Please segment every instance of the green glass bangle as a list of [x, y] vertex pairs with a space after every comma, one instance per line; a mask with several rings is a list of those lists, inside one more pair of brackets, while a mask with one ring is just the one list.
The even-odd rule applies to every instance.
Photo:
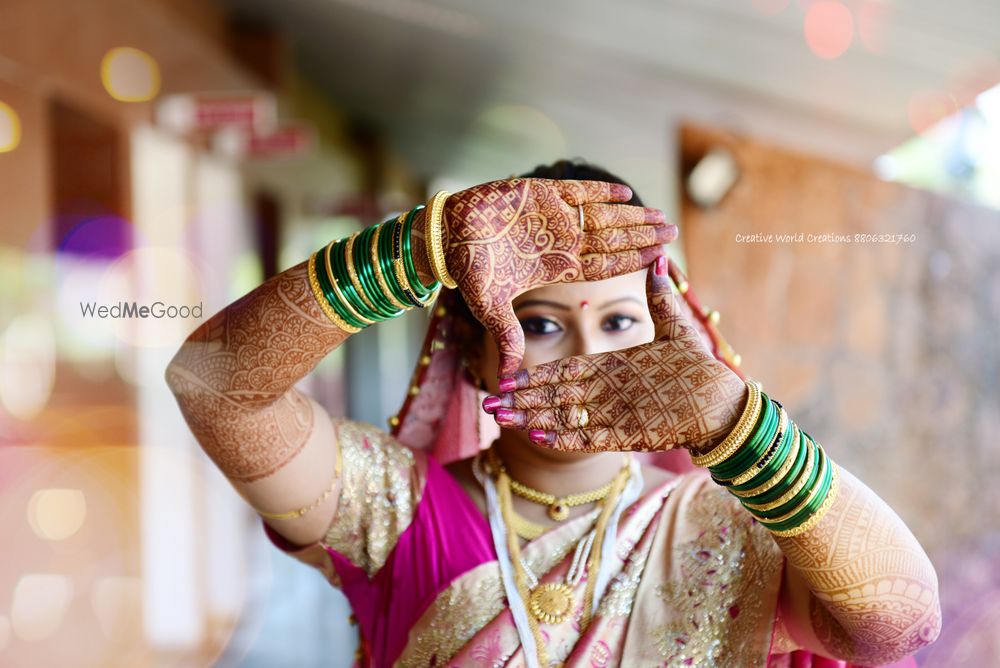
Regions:
[[[314, 266], [321, 289], [328, 302], [338, 315], [351, 325], [362, 329], [367, 327], [372, 323], [366, 323], [361, 321], [343, 305], [340, 298], [331, 283], [331, 280], [326, 269], [325, 254], [327, 249], [325, 247], [316, 253]], [[325, 259], [321, 262], [321, 255]]]
[[[355, 287], [349, 277], [346, 262], [346, 241], [341, 238], [331, 250], [331, 261], [334, 275], [348, 303], [364, 317], [379, 322], [386, 320], [386, 318], [374, 312], [364, 302], [358, 294]], [[360, 283], [360, 271], [359, 276]]]
[[362, 286], [367, 296], [381, 316], [385, 319], [393, 318], [403, 313], [402, 309], [395, 308], [384, 296], [374, 276], [374, 270], [371, 264], [369, 250], [374, 226], [370, 226], [361, 232], [352, 247], [352, 258]]
[[821, 448], [816, 448], [816, 461], [810, 473], [809, 478], [803, 488], [792, 498], [782, 505], [772, 509], [764, 511], [752, 511], [755, 516], [760, 520], [769, 520], [782, 517], [792, 511], [806, 500], [815, 490], [817, 482], [820, 481], [820, 474], [825, 472], [825, 454]]
[[779, 424], [779, 412], [774, 402], [763, 391], [761, 394], [763, 405], [758, 421], [748, 440], [733, 457], [714, 467], [708, 467], [714, 480], [720, 485], [727, 486], [728, 481], [738, 476], [745, 471], [762, 456], [768, 444], [773, 440]]
[[419, 205], [408, 213], [401, 232], [401, 253], [407, 277], [414, 291], [419, 298], [424, 298], [437, 290], [440, 286], [440, 281], [435, 281], [428, 287], [421, 282], [412, 256], [411, 237], [413, 219], [418, 211], [424, 208], [423, 204]]
[[397, 259], [397, 248], [401, 248], [401, 231], [403, 226], [402, 214], [393, 224], [392, 232], [389, 236], [387, 251], [380, 259], [385, 269], [393, 276], [393, 282], [404, 296], [404, 300], [414, 306], [422, 308], [426, 307], [426, 301], [421, 299], [414, 291], [405, 272], [405, 267], [401, 258]]
[[747, 480], [737, 485], [732, 484], [727, 486], [731, 491], [741, 488], [752, 489], [762, 484], [778, 471], [781, 467], [791, 450], [795, 430], [791, 417], [786, 417], [785, 430], [776, 435], [771, 444], [759, 460], [754, 463], [748, 471], [756, 467], [757, 471]]
[[823, 458], [824, 463], [823, 476], [818, 488], [802, 509], [792, 517], [783, 522], [774, 523], [760, 522], [764, 527], [772, 531], [786, 531], [798, 527], [806, 521], [819, 509], [829, 492], [833, 478], [833, 469], [835, 465], [824, 453]]
[[[774, 487], [754, 496], [741, 497], [741, 502], [751, 504], [761, 504], [768, 503], [781, 497], [787, 490], [791, 488], [805, 464], [809, 448], [812, 447], [801, 430], [799, 430], [798, 443], [798, 449], [795, 460], [790, 468], [781, 481], [777, 482]], [[732, 490], [741, 491], [747, 491], [754, 488], [749, 486], [746, 490]]]
[[380, 271], [385, 278], [387, 284], [395, 299], [401, 303], [413, 306], [420, 306], [419, 302], [409, 296], [406, 289], [401, 285], [392, 264], [393, 260], [392, 250], [393, 242], [396, 233], [396, 229], [401, 224], [394, 219], [385, 222], [379, 233], [377, 255], [378, 262]]

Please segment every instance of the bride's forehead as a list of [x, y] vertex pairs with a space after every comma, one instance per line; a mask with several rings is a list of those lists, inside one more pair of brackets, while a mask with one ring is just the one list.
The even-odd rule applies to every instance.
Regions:
[[576, 305], [580, 302], [585, 301], [596, 303], [627, 296], [645, 297], [645, 278], [646, 270], [640, 271], [604, 280], [557, 284], [545, 286], [527, 291], [514, 300], [514, 305], [530, 300], [550, 301], [570, 305]]

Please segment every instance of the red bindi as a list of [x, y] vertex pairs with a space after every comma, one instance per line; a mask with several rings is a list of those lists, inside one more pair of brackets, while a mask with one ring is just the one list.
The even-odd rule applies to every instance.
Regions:
[[580, 302], [580, 308], [584, 310], [588, 308], [589, 306], [589, 302], [585, 300], [584, 300]]

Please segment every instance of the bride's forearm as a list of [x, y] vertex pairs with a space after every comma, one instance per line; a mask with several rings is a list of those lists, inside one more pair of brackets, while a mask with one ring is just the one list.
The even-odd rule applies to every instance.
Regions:
[[810, 590], [807, 616], [817, 640], [835, 657], [866, 665], [881, 665], [907, 656], [936, 638], [940, 629], [941, 616], [936, 575], [933, 566], [914, 536], [891, 508], [863, 483], [841, 468], [839, 492], [829, 511], [813, 529], [794, 537], [774, 537], [789, 561], [806, 582]]
[[215, 314], [188, 337], [166, 369], [166, 379], [190, 428], [205, 451], [229, 478], [247, 483], [269, 475], [287, 463], [301, 449], [313, 427], [313, 410], [307, 399], [292, 387], [350, 335], [333, 324], [321, 310], [309, 282], [306, 260], [275, 276]]

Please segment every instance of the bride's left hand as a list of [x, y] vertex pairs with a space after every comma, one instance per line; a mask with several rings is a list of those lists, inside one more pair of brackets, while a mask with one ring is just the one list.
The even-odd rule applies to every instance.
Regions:
[[500, 388], [513, 384], [513, 389], [499, 395], [502, 409], [494, 413], [500, 426], [529, 430], [530, 440], [563, 451], [642, 451], [684, 448], [703, 453], [721, 441], [734, 427], [744, 407], [748, 391], [743, 380], [726, 365], [714, 357], [680, 307], [667, 274], [667, 259], [661, 256], [649, 270], [646, 282], [647, 300], [656, 331], [653, 342], [611, 352], [565, 358], [519, 371]]

